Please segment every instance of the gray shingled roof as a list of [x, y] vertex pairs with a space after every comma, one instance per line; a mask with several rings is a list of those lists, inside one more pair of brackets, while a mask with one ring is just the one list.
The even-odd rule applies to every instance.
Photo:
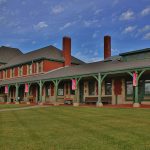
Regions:
[[[49, 45], [51, 46], [49, 46], [36, 50], [30, 52], [19, 56], [14, 58], [9, 61], [8, 62], [5, 66], [1, 67], [0, 68], [0, 69], [5, 68], [12, 66], [18, 65], [21, 64], [35, 60], [42, 58], [51, 59], [55, 60], [64, 61], [64, 58], [62, 54], [62, 51], [53, 46]], [[83, 64], [84, 62], [72, 56], [72, 63], [79, 64]]]
[[0, 62], [5, 63], [6, 63], [12, 59], [13, 58], [17, 56], [21, 56], [23, 54], [20, 50], [16, 48], [13, 48], [2, 46], [0, 48]]
[[0, 81], [0, 85], [3, 85], [11, 83], [24, 82], [31, 81], [35, 81], [43, 79], [43, 80], [57, 78], [73, 76], [80, 75], [85, 75], [95, 73], [104, 73], [109, 72], [107, 73], [114, 72], [117, 70], [124, 70], [138, 68], [150, 67], [150, 60], [142, 60], [140, 61], [132, 62], [128, 62], [112, 61], [106, 62], [102, 61], [93, 63], [86, 64], [75, 66], [61, 68], [47, 73], [45, 74], [40, 75], [36, 76], [32, 76], [23, 78], [18, 78], [14, 80], [14, 79], [2, 81]]

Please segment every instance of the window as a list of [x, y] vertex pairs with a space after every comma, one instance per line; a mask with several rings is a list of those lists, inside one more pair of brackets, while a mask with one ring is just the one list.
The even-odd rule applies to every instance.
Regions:
[[88, 82], [89, 95], [95, 95], [95, 81], [91, 80]]
[[18, 71], [20, 77], [21, 76], [23, 75], [23, 66], [19, 66], [21, 67], [18, 67]]
[[42, 72], [42, 62], [38, 62], [38, 71], [39, 73]]
[[64, 94], [64, 83], [62, 81], [58, 86], [58, 94], [57, 92], [58, 96], [63, 96]]
[[3, 70], [3, 77], [5, 80], [6, 76], [6, 70]]
[[11, 77], [14, 77], [15, 73], [15, 69], [13, 67], [11, 70]]
[[126, 81], [126, 95], [132, 95], [133, 93], [133, 85], [132, 81]]
[[146, 95], [150, 94], [150, 80], [145, 80], [145, 94], [148, 94]]
[[105, 82], [105, 95], [112, 95], [112, 83], [110, 82]]
[[3, 78], [2, 73], [2, 71], [0, 71], [0, 79], [2, 79]]
[[32, 73], [32, 64], [30, 64], [28, 68], [28, 74], [31, 75]]
[[46, 90], [46, 96], [49, 96], [50, 94], [50, 85], [48, 84], [45, 86]]

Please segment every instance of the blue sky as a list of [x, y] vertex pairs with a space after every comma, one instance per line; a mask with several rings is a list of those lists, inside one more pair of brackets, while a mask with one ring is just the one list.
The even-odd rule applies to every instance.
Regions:
[[62, 37], [66, 35], [72, 37], [72, 55], [73, 55], [87, 62], [97, 61], [103, 59], [103, 39], [104, 35], [111, 35], [112, 39], [112, 56], [122, 52], [140, 49], [150, 47], [150, 0], [90, 0], [0, 0], [0, 45], [2, 45], [19, 48], [25, 53], [48, 45], [53, 45], [61, 49], [62, 45]]

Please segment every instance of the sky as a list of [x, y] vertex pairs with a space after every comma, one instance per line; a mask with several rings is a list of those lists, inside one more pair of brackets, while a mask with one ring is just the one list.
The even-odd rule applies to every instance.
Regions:
[[62, 36], [70, 36], [72, 40], [72, 55], [86, 62], [98, 61], [103, 59], [103, 37], [106, 35], [110, 35], [112, 39], [112, 55], [117, 55], [124, 52], [146, 48], [150, 47], [150, 0], [81, 0], [0, 0], [0, 46], [5, 46], [19, 48], [22, 52], [26, 53], [49, 45], [52, 45], [62, 50]]

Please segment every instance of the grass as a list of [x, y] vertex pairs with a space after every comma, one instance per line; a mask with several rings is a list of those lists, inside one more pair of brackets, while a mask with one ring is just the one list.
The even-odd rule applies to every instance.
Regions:
[[4, 109], [13, 108], [27, 107], [30, 105], [23, 104], [19, 105], [15, 104], [7, 104], [3, 105], [5, 104], [0, 104], [0, 110]]
[[0, 149], [3, 150], [150, 150], [150, 109], [121, 109], [105, 108], [101, 108], [61, 107], [47, 107], [45, 108], [39, 108], [27, 110], [12, 111], [6, 112], [0, 112]]

